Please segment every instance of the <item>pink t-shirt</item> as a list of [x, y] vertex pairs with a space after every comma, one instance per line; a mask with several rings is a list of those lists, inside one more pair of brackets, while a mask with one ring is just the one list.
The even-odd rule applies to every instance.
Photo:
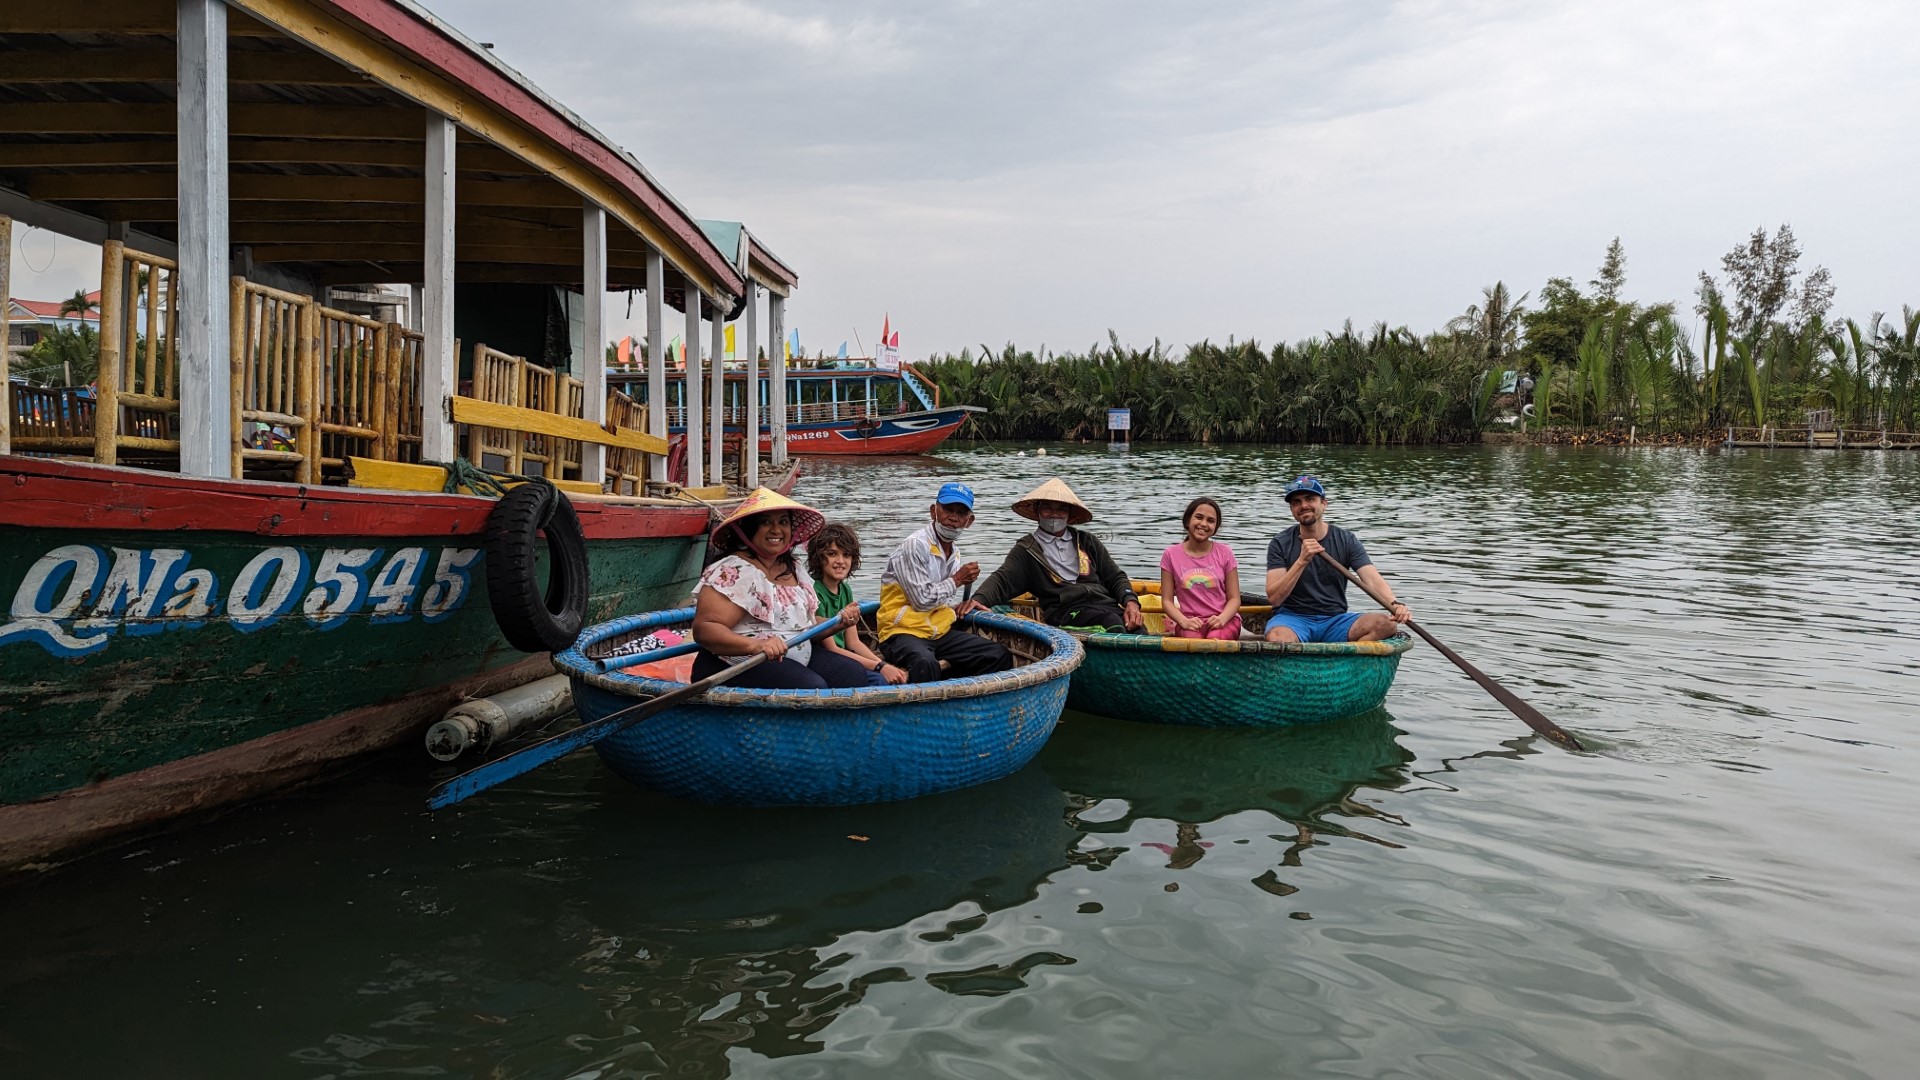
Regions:
[[1197, 558], [1187, 553], [1182, 543], [1171, 544], [1163, 553], [1160, 565], [1163, 575], [1170, 573], [1174, 580], [1179, 611], [1189, 618], [1204, 619], [1225, 610], [1228, 598], [1226, 590], [1230, 573], [1237, 569], [1237, 562], [1229, 545], [1215, 541], [1205, 556]]

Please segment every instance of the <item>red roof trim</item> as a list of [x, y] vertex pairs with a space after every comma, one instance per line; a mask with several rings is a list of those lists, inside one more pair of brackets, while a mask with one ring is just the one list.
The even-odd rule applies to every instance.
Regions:
[[489, 59], [476, 55], [464, 43], [392, 0], [321, 0], [352, 20], [391, 40], [425, 64], [468, 87], [599, 172], [605, 178], [633, 196], [696, 256], [714, 279], [731, 286], [736, 295], [745, 290], [739, 273], [702, 233], [693, 219], [617, 150], [571, 120], [495, 68]]
[[764, 247], [754, 240], [749, 232], [749, 265], [759, 265], [770, 276], [784, 283], [791, 289], [798, 286], [797, 274], [776, 258]]
[[[241, 480], [220, 480], [51, 459], [0, 456], [0, 481], [8, 495], [0, 501], [0, 525], [51, 528], [140, 531], [202, 531], [282, 537], [476, 537], [483, 530], [494, 501], [473, 496], [407, 493]], [[573, 503], [588, 540], [648, 537], [697, 537], [707, 532], [708, 512], [705, 506], [663, 507], [584, 502]]]

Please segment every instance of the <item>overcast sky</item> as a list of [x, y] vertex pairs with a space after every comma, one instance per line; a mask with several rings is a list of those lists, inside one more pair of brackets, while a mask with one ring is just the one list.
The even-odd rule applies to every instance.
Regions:
[[[832, 349], [857, 331], [869, 348], [890, 311], [908, 357], [983, 343], [1079, 350], [1115, 329], [1124, 341], [1307, 337], [1351, 319], [1436, 328], [1502, 278], [1517, 295], [1558, 274], [1586, 282], [1615, 234], [1628, 252], [1630, 298], [1690, 300], [1694, 276], [1757, 226], [1791, 222], [1806, 256], [1834, 271], [1838, 314], [1858, 316], [1920, 302], [1914, 193], [1920, 167], [1913, 111], [1920, 98], [1920, 4], [1625, 0], [1576, 6], [1531, 1], [1184, 4], [1121, 2], [914, 3], [583, 0], [434, 0], [430, 7], [630, 150], [696, 216], [742, 219], [802, 277], [789, 317], [810, 347]], [[16, 294], [69, 295], [63, 278], [22, 274]], [[52, 246], [29, 236], [24, 255], [41, 264]]]

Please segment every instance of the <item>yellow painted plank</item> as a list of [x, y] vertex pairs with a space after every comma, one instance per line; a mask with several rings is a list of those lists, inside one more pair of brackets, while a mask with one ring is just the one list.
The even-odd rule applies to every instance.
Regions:
[[681, 489], [683, 494], [702, 500], [718, 500], [726, 498], [728, 493], [725, 485], [711, 485], [703, 487], [687, 487]]
[[601, 485], [583, 481], [549, 478], [551, 483], [557, 488], [571, 495], [575, 494], [586, 495], [598, 495], [604, 493]]
[[621, 427], [611, 433], [600, 425], [587, 420], [521, 407], [504, 405], [464, 396], [453, 396], [453, 421], [478, 426], [505, 429], [664, 455], [668, 448], [665, 440], [657, 436]]
[[346, 469], [351, 487], [390, 490], [432, 492], [443, 492], [447, 470], [437, 466], [379, 460], [349, 456]]

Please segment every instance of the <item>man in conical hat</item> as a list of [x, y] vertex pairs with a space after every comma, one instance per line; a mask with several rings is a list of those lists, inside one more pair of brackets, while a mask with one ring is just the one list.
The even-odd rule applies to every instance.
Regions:
[[1003, 604], [1026, 592], [1035, 595], [1047, 623], [1065, 628], [1117, 632], [1142, 630], [1144, 624], [1140, 606], [1127, 574], [1117, 565], [1100, 540], [1089, 531], [1077, 527], [1092, 520], [1092, 512], [1062, 480], [1054, 476], [1013, 504], [1014, 513], [1036, 522], [1035, 531], [1020, 538], [997, 570], [980, 584], [966, 610]]

